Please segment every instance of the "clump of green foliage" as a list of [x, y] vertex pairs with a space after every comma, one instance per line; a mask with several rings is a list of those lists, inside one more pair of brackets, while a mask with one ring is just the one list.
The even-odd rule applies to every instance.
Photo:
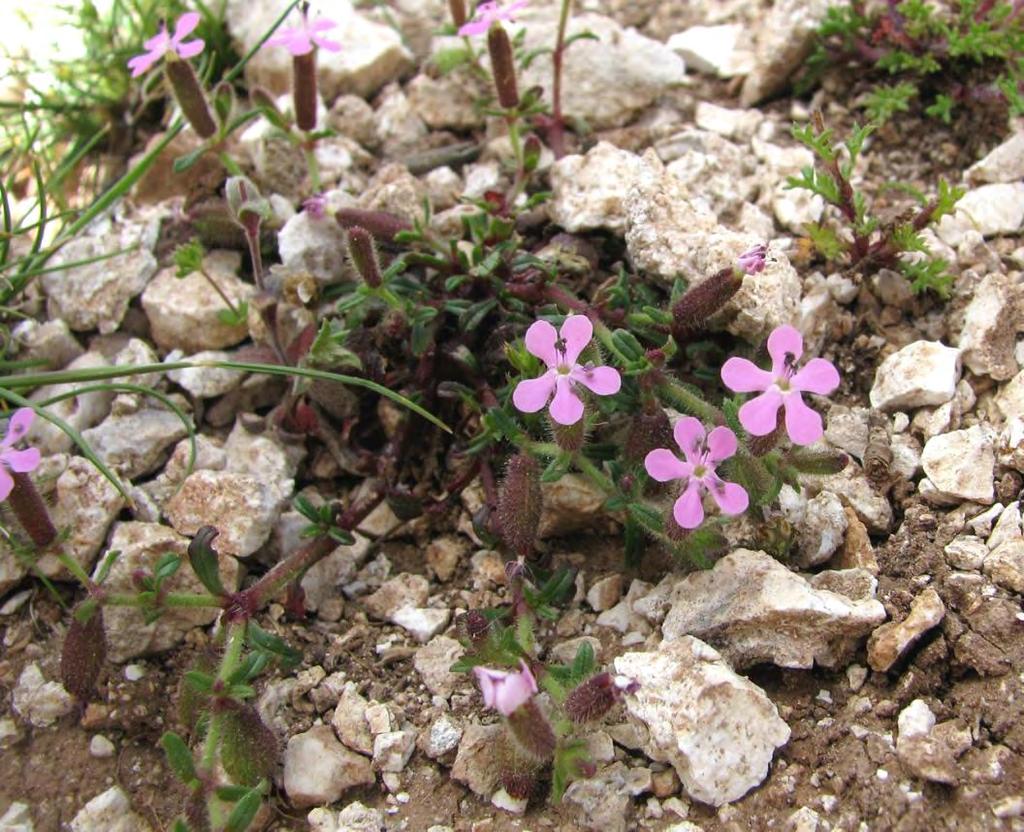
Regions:
[[[950, 124], [958, 109], [975, 110], [995, 105], [1008, 107], [1010, 115], [1024, 114], [1024, 97], [1021, 93], [1024, 71], [1024, 3], [992, 0], [951, 0], [946, 4], [924, 0], [894, 0], [870, 5], [862, 0], [831, 7], [818, 31], [816, 43], [799, 83], [805, 90], [815, 85], [827, 67], [843, 68], [865, 76], [877, 85], [863, 102], [870, 119], [880, 122], [908, 109], [917, 97], [926, 114]], [[887, 77], [896, 83], [883, 83]]]
[[866, 141], [875, 128], [875, 124], [855, 125], [849, 137], [841, 143], [834, 141], [832, 129], [826, 129], [819, 115], [812, 124], [793, 126], [792, 135], [817, 156], [817, 164], [803, 169], [800, 175], [788, 177], [787, 187], [807, 190], [822, 197], [828, 206], [821, 222], [807, 224], [806, 231], [817, 252], [829, 263], [866, 275], [883, 268], [897, 269], [907, 277], [916, 293], [933, 292], [943, 298], [948, 297], [954, 281], [945, 260], [931, 256], [920, 232], [953, 211], [964, 190], [940, 179], [936, 195], [929, 199], [910, 188], [903, 188], [918, 201], [918, 207], [885, 222], [871, 212], [865, 193], [855, 189], [851, 183], [852, 173]]

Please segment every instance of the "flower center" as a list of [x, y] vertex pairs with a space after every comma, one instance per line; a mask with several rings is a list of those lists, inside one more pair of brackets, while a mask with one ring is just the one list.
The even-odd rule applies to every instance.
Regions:
[[694, 467], [693, 472], [693, 476], [699, 479], [703, 479], [707, 475], [708, 471], [707, 466], [702, 462]]
[[558, 373], [562, 375], [567, 375], [571, 372], [572, 368], [568, 364], [562, 363], [556, 367]]

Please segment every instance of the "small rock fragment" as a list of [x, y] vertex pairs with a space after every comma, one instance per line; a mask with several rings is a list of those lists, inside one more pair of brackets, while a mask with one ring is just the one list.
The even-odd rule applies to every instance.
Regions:
[[152, 827], [142, 816], [133, 811], [128, 797], [119, 786], [114, 786], [91, 800], [76, 814], [70, 825], [71, 832], [152, 832]]
[[917, 341], [904, 347], [886, 358], [878, 367], [870, 394], [870, 400], [872, 407], [884, 410], [896, 410], [943, 404], [953, 398], [960, 376], [961, 350], [937, 342]]
[[59, 682], [46, 680], [37, 664], [33, 663], [28, 665], [22, 670], [11, 696], [12, 708], [20, 717], [34, 727], [47, 727], [72, 711], [74, 707], [74, 699]]
[[600, 612], [609, 609], [619, 602], [622, 594], [624, 578], [619, 572], [595, 582], [587, 593], [587, 602], [593, 610]]
[[291, 802], [298, 807], [337, 802], [347, 789], [358, 786], [373, 785], [375, 778], [370, 763], [367, 759], [345, 748], [336, 738], [329, 726], [317, 725], [303, 733], [292, 736], [288, 741], [284, 756], [284, 787]]
[[994, 436], [990, 426], [976, 425], [967, 429], [954, 431], [936, 436], [928, 440], [921, 457], [921, 464], [928, 479], [941, 496], [959, 501], [967, 500], [990, 505], [994, 499], [994, 487], [993, 483], [995, 463]]
[[457, 640], [444, 636], [437, 636], [416, 651], [413, 660], [414, 667], [431, 693], [446, 698], [450, 697], [459, 680], [465, 677], [465, 674], [455, 674], [450, 671], [451, 666], [465, 653], [465, 649]]
[[929, 586], [914, 599], [909, 613], [903, 621], [887, 623], [876, 629], [871, 635], [868, 642], [868, 661], [872, 669], [881, 672], [889, 670], [903, 654], [929, 630], [938, 625], [945, 616], [945, 605], [935, 590]]
[[464, 784], [476, 794], [489, 799], [497, 787], [499, 779], [499, 738], [505, 729], [500, 724], [482, 725], [473, 723], [465, 726], [456, 758], [451, 770], [451, 777]]
[[999, 545], [984, 559], [983, 572], [997, 584], [1014, 592], [1024, 594], [1024, 538], [1019, 537], [1008, 540]]
[[400, 730], [381, 733], [374, 737], [373, 758], [373, 766], [375, 770], [396, 773], [403, 771], [415, 748], [417, 734], [415, 730]]

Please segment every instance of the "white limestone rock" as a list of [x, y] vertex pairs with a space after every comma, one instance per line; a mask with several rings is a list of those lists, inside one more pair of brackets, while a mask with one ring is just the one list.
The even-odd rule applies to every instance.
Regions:
[[954, 431], [936, 436], [927, 441], [921, 459], [922, 467], [930, 482], [941, 495], [950, 499], [990, 504], [994, 501], [993, 479], [995, 466], [994, 431], [987, 425], [976, 425], [967, 429]]
[[985, 276], [975, 288], [964, 315], [964, 322], [958, 344], [962, 352], [963, 363], [976, 375], [987, 375], [998, 381], [1010, 380], [1020, 369], [1014, 353], [1017, 333], [1024, 330], [1024, 283], [1003, 273], [994, 272]]
[[961, 370], [961, 350], [931, 341], [916, 341], [888, 356], [878, 367], [870, 394], [870, 400], [872, 407], [884, 410], [901, 410], [946, 403], [954, 397]]
[[[99, 424], [109, 413], [114, 394], [107, 390], [90, 390], [46, 406], [46, 412], [63, 420], [80, 432]], [[36, 417], [26, 437], [28, 444], [38, 448], [44, 455], [71, 451], [73, 441], [57, 426], [41, 417]], [[36, 390], [28, 397], [34, 402], [42, 402], [94, 384], [84, 381], [63, 384], [47, 385]], [[65, 370], [90, 370], [109, 366], [109, 362], [98, 352], [87, 352], [70, 363]]]
[[114, 786], [90, 800], [75, 816], [70, 823], [70, 832], [152, 832], [152, 827], [142, 815], [133, 811], [130, 800], [120, 786]]
[[216, 366], [212, 366], [212, 362], [222, 362], [231, 360], [232, 356], [226, 352], [214, 350], [207, 350], [186, 357], [180, 350], [172, 350], [165, 358], [166, 362], [187, 361], [197, 365], [190, 368], [169, 371], [167, 374], [169, 379], [183, 388], [193, 397], [204, 399], [221, 396], [237, 388], [246, 377], [246, 373], [239, 371]]
[[969, 190], [957, 203], [953, 214], [942, 217], [936, 230], [937, 235], [942, 241], [955, 248], [965, 241], [971, 232], [976, 232], [986, 238], [1018, 232], [1024, 223], [1024, 183], [1011, 183], [988, 184]]
[[884, 672], [889, 670], [923, 635], [941, 622], [945, 614], [945, 605], [934, 588], [928, 587], [917, 596], [912, 603], [908, 615], [901, 621], [895, 621], [884, 624], [876, 629], [869, 638], [867, 650], [868, 663], [874, 671]]
[[[309, 18], [327, 17], [339, 24], [326, 35], [343, 46], [337, 53], [319, 49], [317, 65], [319, 91], [328, 105], [343, 92], [369, 98], [386, 84], [400, 77], [412, 64], [412, 54], [403, 46], [400, 34], [390, 27], [372, 20], [355, 10], [352, 0], [311, 0]], [[280, 14], [282, 8], [273, 0], [229, 0], [226, 10], [226, 23], [242, 54], [254, 48]], [[246, 78], [249, 87], [260, 85], [274, 93], [283, 94], [289, 90], [291, 81], [291, 55], [285, 48], [260, 49], [246, 67]], [[299, 26], [299, 13], [295, 9], [283, 26]]]
[[158, 466], [169, 446], [177, 442], [187, 435], [186, 427], [176, 414], [161, 407], [145, 408], [135, 413], [111, 415], [97, 426], [82, 432], [82, 437], [92, 448], [100, 459], [122, 477], [133, 479], [152, 472]]
[[303, 807], [332, 803], [340, 799], [344, 792], [354, 787], [372, 785], [376, 780], [369, 760], [349, 750], [336, 739], [330, 727], [316, 724], [306, 732], [292, 736], [288, 741], [284, 756], [284, 787], [289, 799], [294, 806]]
[[745, 27], [741, 24], [697, 25], [675, 34], [667, 41], [666, 46], [680, 55], [689, 67], [699, 72], [717, 75], [722, 78], [729, 78], [739, 75], [746, 75], [754, 67], [754, 56], [747, 45], [749, 41]]
[[735, 666], [741, 668], [768, 661], [782, 667], [809, 668], [816, 664], [826, 667], [837, 667], [856, 649], [861, 640], [885, 619], [885, 609], [873, 598], [855, 600], [831, 591], [814, 588], [801, 576], [791, 571], [763, 552], [738, 549], [716, 563], [713, 569], [692, 574], [676, 585], [671, 600], [671, 607], [662, 627], [665, 639], [671, 641], [691, 635], [707, 640]]
[[464, 646], [454, 639], [444, 636], [436, 636], [415, 652], [413, 659], [413, 666], [432, 695], [448, 698], [465, 675], [452, 673], [450, 668], [465, 652]]
[[74, 709], [75, 701], [59, 682], [46, 680], [37, 664], [31, 663], [24, 668], [11, 695], [11, 704], [14, 711], [22, 720], [37, 728], [47, 727], [68, 714]]
[[1017, 536], [1002, 543], [993, 549], [985, 558], [983, 567], [984, 573], [997, 584], [1013, 592], [1024, 594], [1024, 538]]
[[0, 832], [34, 832], [34, 826], [29, 805], [19, 802], [12, 802], [0, 819]]
[[353, 269], [348, 261], [345, 232], [330, 214], [316, 218], [307, 211], [300, 211], [290, 218], [278, 233], [278, 247], [283, 265], [289, 269], [312, 275], [321, 286], [355, 279]]
[[663, 642], [655, 652], [631, 652], [615, 659], [615, 671], [639, 682], [639, 690], [625, 697], [625, 708], [631, 722], [649, 736], [643, 749], [652, 759], [672, 764], [690, 798], [716, 806], [736, 801], [763, 781], [775, 751], [789, 740], [790, 730], [762, 690], [732, 671], [717, 651], [695, 638], [685, 636], [678, 640]]
[[[73, 331], [99, 330], [103, 335], [117, 331], [132, 299], [144, 290], [157, 269], [157, 262], [151, 251], [153, 243], [147, 228], [136, 223], [120, 222], [115, 226], [104, 221], [105, 233], [95, 226], [88, 235], [75, 238], [60, 248], [49, 263], [50, 269], [78, 261], [100, 257], [96, 262], [49, 271], [39, 277], [47, 299], [47, 317], [63, 319]], [[112, 258], [103, 256], [128, 249]]]
[[[207, 591], [187, 566], [188, 539], [180, 536], [168, 527], [153, 523], [123, 522], [114, 525], [108, 548], [122, 552], [115, 561], [105, 586], [112, 592], [133, 592], [132, 575], [139, 568], [150, 573], [160, 558], [169, 553], [176, 554], [186, 562], [164, 585], [171, 592], [203, 593]], [[135, 657], [157, 653], [177, 645], [192, 628], [212, 623], [219, 613], [215, 608], [172, 608], [154, 622], [146, 623], [138, 610], [130, 607], [109, 607], [104, 610], [104, 623], [109, 659], [114, 662], [125, 662]], [[238, 584], [238, 562], [218, 548], [220, 575], [223, 586], [230, 592]]]
[[11, 337], [18, 349], [19, 358], [27, 360], [39, 360], [47, 362], [45, 369], [52, 370], [60, 369], [83, 354], [84, 350], [70, 330], [66, 322], [59, 318], [41, 322], [31, 319], [21, 321], [11, 330]]
[[694, 122], [698, 128], [716, 133], [727, 138], [743, 140], [748, 139], [754, 135], [759, 127], [764, 121], [764, 116], [758, 109], [735, 109], [723, 107], [707, 101], [698, 101], [695, 109]]
[[456, 757], [451, 769], [451, 778], [467, 786], [471, 791], [480, 796], [489, 799], [499, 784], [500, 770], [500, 738], [506, 729], [500, 724], [483, 725], [472, 723], [464, 726]]
[[1016, 132], [996, 147], [983, 158], [972, 165], [965, 173], [967, 180], [973, 184], [996, 183], [1012, 183], [1024, 179], [1024, 132]]
[[[142, 305], [149, 320], [153, 339], [162, 350], [180, 349], [186, 353], [222, 349], [239, 343], [249, 336], [245, 322], [235, 325], [226, 324], [219, 319], [218, 313], [228, 308], [220, 296], [203, 275], [194, 272], [182, 278], [177, 278], [175, 266], [160, 271], [142, 294]], [[235, 306], [251, 297], [255, 291], [254, 287], [238, 278], [236, 273], [241, 263], [241, 254], [230, 251], [210, 251], [203, 260], [204, 268]]]
[[626, 227], [626, 213], [624, 201], [641, 168], [641, 160], [637, 155], [603, 141], [598, 143], [584, 155], [568, 155], [555, 162], [551, 170], [552, 198], [549, 204], [549, 211], [552, 221], [571, 233], [600, 229], [621, 233]]

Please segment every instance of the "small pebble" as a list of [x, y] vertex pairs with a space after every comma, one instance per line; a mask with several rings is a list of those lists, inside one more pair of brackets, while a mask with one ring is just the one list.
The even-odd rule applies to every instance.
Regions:
[[91, 756], [100, 759], [112, 757], [116, 753], [116, 749], [113, 743], [106, 737], [100, 734], [96, 734], [90, 739], [89, 751]]

